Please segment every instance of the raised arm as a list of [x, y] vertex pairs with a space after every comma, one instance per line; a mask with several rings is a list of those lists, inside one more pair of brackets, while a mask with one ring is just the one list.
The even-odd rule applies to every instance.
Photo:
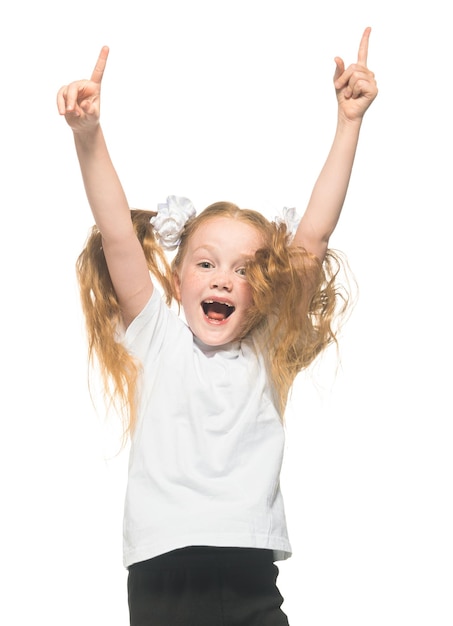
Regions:
[[57, 96], [58, 112], [65, 117], [74, 134], [75, 145], [87, 196], [95, 221], [102, 235], [103, 248], [112, 281], [122, 310], [124, 322], [126, 327], [141, 310], [150, 296], [153, 288], [144, 254], [133, 228], [129, 206], [123, 189], [109, 155], [100, 124], [100, 106], [101, 84], [109, 52], [108, 47], [103, 47], [90, 80], [75, 81], [60, 89]]
[[364, 32], [360, 43], [357, 62], [346, 69], [341, 58], [335, 57], [336, 67], [334, 82], [338, 103], [338, 118], [336, 131], [333, 143], [326, 161], [314, 187], [310, 200], [294, 237], [293, 244], [301, 246], [322, 260], [327, 250], [329, 239], [337, 224], [344, 202], [354, 161], [363, 116], [377, 94], [377, 88], [373, 73], [367, 67], [368, 44], [371, 29], [367, 28]]

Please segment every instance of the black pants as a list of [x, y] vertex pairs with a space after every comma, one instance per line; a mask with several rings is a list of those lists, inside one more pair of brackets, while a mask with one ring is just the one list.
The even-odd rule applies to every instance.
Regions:
[[190, 547], [168, 553], [149, 560], [132, 565], [129, 569], [128, 592], [131, 626], [288, 626], [288, 619], [280, 608], [283, 599], [276, 586], [278, 571], [272, 560], [272, 552], [268, 550], [233, 548]]

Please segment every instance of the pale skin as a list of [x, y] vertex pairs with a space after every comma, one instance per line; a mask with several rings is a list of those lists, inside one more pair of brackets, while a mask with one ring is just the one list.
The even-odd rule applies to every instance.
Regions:
[[253, 226], [243, 221], [224, 217], [208, 220], [199, 226], [190, 238], [184, 258], [176, 280], [178, 297], [183, 304], [185, 316], [189, 326], [195, 336], [209, 346], [223, 345], [237, 339], [242, 333], [248, 310], [252, 303], [251, 289], [247, 279], [245, 268], [247, 261], [263, 243], [261, 233]]
[[[109, 48], [103, 46], [90, 79], [76, 81], [60, 88], [57, 98], [58, 112], [65, 117], [72, 130], [87, 196], [96, 223], [102, 235], [103, 247], [110, 274], [122, 311], [126, 328], [143, 308], [151, 296], [153, 288], [143, 250], [133, 230], [128, 201], [109, 155], [100, 123], [100, 106], [101, 86], [109, 52]], [[363, 116], [378, 93], [374, 75], [367, 67], [368, 46], [371, 29], [366, 28], [360, 43], [357, 62], [347, 67], [339, 56], [335, 58], [336, 67], [334, 81], [338, 105], [338, 115], [336, 132], [329, 154], [317, 180], [293, 241], [293, 245], [302, 246], [322, 260], [325, 255], [330, 237], [339, 219], [348, 187], [356, 151]], [[194, 334], [210, 345], [218, 345], [234, 339], [235, 328], [240, 326], [241, 303], [246, 301], [246, 281], [241, 273], [243, 261], [259, 247], [259, 238], [253, 228], [241, 222], [239, 227], [231, 225], [231, 229], [223, 223], [217, 232], [223, 233], [224, 241], [216, 243], [223, 256], [217, 255], [214, 261], [207, 252], [202, 267], [194, 262], [194, 267], [201, 268], [202, 295], [205, 299], [214, 294], [226, 302], [234, 301], [237, 294], [237, 310], [222, 324], [212, 319], [207, 327], [199, 324], [200, 308], [197, 300], [197, 309], [192, 306], [191, 300], [200, 290], [200, 283], [190, 290], [184, 276], [195, 276], [185, 259], [177, 280], [179, 294], [186, 314], [194, 309], [193, 324], [187, 319]], [[227, 244], [240, 238], [241, 247], [226, 253]]]

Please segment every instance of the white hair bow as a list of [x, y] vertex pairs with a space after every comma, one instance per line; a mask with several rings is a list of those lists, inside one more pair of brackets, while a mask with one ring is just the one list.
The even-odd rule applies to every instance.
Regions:
[[284, 207], [283, 209], [275, 219], [275, 222], [277, 225], [284, 224], [286, 225], [288, 236], [289, 234], [289, 242], [293, 239], [297, 230], [301, 217], [297, 213], [296, 208], [292, 207], [293, 208]]
[[192, 203], [188, 198], [171, 195], [167, 197], [167, 202], [158, 204], [157, 215], [151, 218], [150, 221], [154, 228], [155, 233], [160, 244], [165, 250], [174, 250], [178, 247], [183, 230], [186, 223], [195, 216], [196, 212]]

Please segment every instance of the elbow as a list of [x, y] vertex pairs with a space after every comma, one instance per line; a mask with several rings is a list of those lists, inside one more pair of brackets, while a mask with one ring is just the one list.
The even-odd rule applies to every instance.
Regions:
[[330, 236], [330, 234], [326, 234], [322, 236], [297, 236], [297, 233], [291, 245], [303, 248], [306, 252], [315, 256], [322, 262], [324, 260], [328, 247]]

